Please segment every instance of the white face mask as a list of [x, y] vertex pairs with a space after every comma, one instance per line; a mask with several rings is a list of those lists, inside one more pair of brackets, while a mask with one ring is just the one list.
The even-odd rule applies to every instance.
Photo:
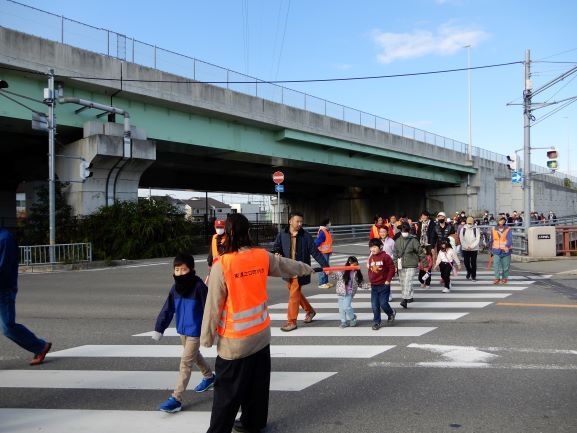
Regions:
[[216, 228], [216, 231], [217, 235], [223, 235], [225, 231], [225, 229], [223, 228]]
[[402, 237], [407, 238], [409, 235], [409, 233], [407, 232], [402, 232], [401, 235]]

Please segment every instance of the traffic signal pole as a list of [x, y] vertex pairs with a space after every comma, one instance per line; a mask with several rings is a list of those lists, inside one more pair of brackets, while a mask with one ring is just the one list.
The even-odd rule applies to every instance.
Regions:
[[55, 115], [54, 111], [55, 105], [55, 93], [54, 72], [51, 68], [49, 72], [48, 87], [48, 98], [45, 100], [48, 106], [48, 124], [49, 146], [48, 159], [49, 157], [49, 257], [51, 266], [54, 266], [55, 258], [56, 218], [55, 175]]

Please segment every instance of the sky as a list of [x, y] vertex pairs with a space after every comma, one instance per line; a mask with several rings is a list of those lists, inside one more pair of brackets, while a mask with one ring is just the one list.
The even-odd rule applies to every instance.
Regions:
[[[316, 0], [157, 1], [147, 0], [81, 2], [74, 0], [21, 0], [27, 4], [97, 27], [112, 30], [144, 42], [265, 80], [298, 80], [376, 76], [467, 68], [469, 53], [472, 67], [524, 61], [526, 49], [531, 50], [532, 89], [537, 89], [577, 64], [577, 2], [563, 0], [537, 1], [452, 0], [376, 1]], [[467, 71], [449, 73], [366, 80], [319, 83], [292, 83], [285, 86], [325, 99], [466, 143], [469, 139]], [[521, 104], [524, 85], [524, 65], [515, 65], [471, 70], [471, 128], [473, 145], [502, 154], [510, 154], [523, 147], [523, 115]], [[531, 130], [531, 144], [535, 147], [557, 147], [561, 171], [577, 175], [577, 104], [573, 104], [538, 122], [558, 105], [534, 111], [536, 121]], [[554, 102], [577, 95], [577, 73], [534, 98], [533, 102]], [[533, 150], [532, 162], [545, 166], [547, 150]], [[35, 16], [38, 26], [45, 20]]]

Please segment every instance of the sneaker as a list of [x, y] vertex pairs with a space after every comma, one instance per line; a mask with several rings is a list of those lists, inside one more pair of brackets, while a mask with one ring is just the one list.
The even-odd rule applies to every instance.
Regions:
[[309, 311], [311, 312], [307, 312], [304, 321], [304, 323], [310, 323], [312, 322], [315, 315], [316, 315], [316, 311], [314, 310]]
[[375, 331], [380, 329], [381, 325], [380, 323], [375, 323], [374, 325], [373, 323], [372, 330], [374, 330]]
[[400, 304], [403, 308], [407, 309], [407, 301], [408, 300], [404, 299], [400, 302]]
[[476, 278], [472, 278], [471, 281], [473, 282], [477, 282], [477, 279]]
[[175, 398], [171, 396], [164, 402], [159, 406], [159, 410], [165, 412], [170, 413], [174, 413], [182, 410], [182, 403]]
[[334, 284], [329, 282], [330, 283], [326, 283], [329, 285], [329, 289], [330, 288], [334, 287]]
[[495, 285], [498, 285], [500, 281], [499, 279], [495, 279], [494, 282]]
[[215, 375], [214, 372], [211, 378], [203, 378], [201, 381], [194, 389], [195, 392], [200, 393], [212, 388], [213, 388], [215, 379]]
[[355, 314], [353, 319], [349, 322], [349, 326], [351, 327], [355, 327], [357, 324], [357, 315]]
[[40, 353], [36, 354], [29, 364], [32, 365], [32, 366], [42, 364], [47, 354], [50, 350], [52, 346], [52, 342], [48, 342]]
[[250, 433], [254, 431], [250, 430], [244, 426], [240, 420], [235, 420], [233, 427], [233, 431], [235, 432], [242, 433]]
[[390, 303], [393, 299], [393, 295], [391, 293], [389, 296], [389, 301]]
[[342, 330], [343, 329], [349, 326], [349, 322], [341, 322], [339, 326]]
[[468, 280], [472, 277], [471, 276], [468, 272], [466, 275], [466, 279]]
[[280, 331], [289, 332], [294, 330], [298, 328], [297, 327], [296, 323], [292, 323], [288, 322], [280, 328], [282, 330]]
[[414, 301], [414, 299], [412, 298], [408, 299], [407, 300], [408, 303], [413, 303]]
[[444, 287], [442, 291], [444, 293], [450, 293], [450, 289], [445, 287]]
[[503, 279], [501, 280], [502, 284], [506, 284], [507, 283], [507, 279]]
[[327, 283], [321, 285], [319, 285], [318, 288], [321, 289], [327, 289], [331, 288], [331, 285]]
[[388, 317], [388, 322], [389, 326], [393, 324], [395, 320], [396, 314], [396, 310], [393, 309], [393, 313]]

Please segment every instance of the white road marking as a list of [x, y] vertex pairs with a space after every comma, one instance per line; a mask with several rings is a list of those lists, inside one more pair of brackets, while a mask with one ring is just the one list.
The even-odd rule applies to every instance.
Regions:
[[494, 354], [483, 351], [475, 347], [469, 346], [434, 345], [430, 344], [411, 344], [407, 347], [426, 350], [441, 355], [444, 359], [444, 361], [429, 362], [428, 365], [440, 363], [463, 367], [467, 364], [479, 367], [482, 363], [486, 364], [490, 361], [495, 360], [499, 356]]
[[552, 370], [556, 371], [577, 370], [577, 365], [567, 364], [569, 365], [543, 364], [513, 364], [499, 363], [495, 364], [483, 363], [467, 363], [445, 362], [376, 362], [377, 361], [368, 363], [368, 367], [395, 368], [468, 368], [491, 369], [518, 370]]
[[[438, 293], [436, 289], [434, 293], [433, 289], [429, 289], [429, 291], [424, 290], [420, 292], [415, 292], [414, 299], [493, 299], [503, 299], [513, 295], [510, 293]], [[338, 297], [336, 294], [320, 294], [307, 297], [309, 300], [314, 299], [332, 299], [336, 301]], [[353, 306], [356, 299], [371, 299], [371, 294], [366, 292], [362, 293], [357, 293], [353, 299]]]
[[[478, 309], [483, 308], [493, 303], [494, 302], [417, 302], [417, 301], [409, 305], [409, 308], [413, 308], [422, 309], [426, 308], [435, 309], [469, 309], [467, 308]], [[312, 302], [311, 305], [315, 310], [320, 309], [337, 308], [336, 303], [323, 302], [325, 303]], [[371, 302], [353, 302], [353, 308], [371, 308]], [[270, 309], [287, 309], [288, 305], [287, 303], [279, 303], [267, 307]], [[399, 308], [400, 306], [398, 302], [390, 303], [393, 308]]]
[[[113, 371], [91, 370], [2, 370], [0, 374], [0, 388], [83, 389], [150, 390], [173, 390], [179, 375], [178, 371]], [[275, 372], [271, 372], [271, 379], [270, 390], [275, 391], [300, 391], [338, 373], [336, 372]], [[199, 372], [192, 372], [190, 384], [195, 384], [203, 378]]]
[[[577, 350], [567, 349], [550, 349], [528, 348], [519, 348], [497, 347], [483, 347], [463, 346], [465, 347], [469, 347], [485, 351], [494, 352], [512, 352], [527, 353], [550, 354], [562, 354], [577, 355]], [[415, 348], [419, 348], [426, 349], [430, 347], [445, 347], [449, 348], [454, 347], [464, 347], [462, 346], [440, 346], [436, 345], [422, 344], [412, 343], [406, 347]]]
[[[456, 320], [465, 316], [470, 313], [411, 313], [397, 310], [396, 320], [407, 321], [451, 321]], [[339, 313], [317, 313], [314, 318], [314, 320], [325, 321], [340, 321], [340, 317]], [[357, 312], [356, 315], [358, 320], [367, 321], [373, 321], [373, 313], [367, 313]], [[287, 321], [287, 314], [274, 313], [270, 314], [271, 320], [280, 321]], [[300, 313], [298, 317], [299, 321], [305, 319], [305, 313]]]
[[[147, 345], [86, 345], [49, 353], [47, 357], [51, 358], [74, 357], [93, 357], [162, 358], [166, 357], [173, 358], [180, 358], [182, 351], [182, 345], [162, 345], [151, 344]], [[316, 359], [325, 358], [370, 358], [395, 347], [391, 345], [384, 346], [380, 345], [271, 345], [271, 358], [312, 358]], [[207, 358], [213, 358], [217, 357], [216, 346], [209, 348], [201, 348], [200, 353]]]
[[167, 432], [176, 433], [205, 433], [209, 427], [211, 412], [207, 411], [202, 412], [184, 411], [177, 414], [169, 414], [158, 411], [91, 410], [65, 409], [31, 409], [1, 408], [0, 413], [0, 433], [28, 433], [32, 432], [53, 433], [79, 432], [86, 433], [124, 433], [128, 432], [149, 433]]
[[[271, 333], [273, 337], [362, 337], [392, 337], [396, 336], [401, 337], [421, 336], [436, 329], [436, 327], [405, 327], [397, 326], [389, 327], [385, 326], [377, 331], [373, 331], [370, 327], [351, 327], [343, 329], [336, 327], [326, 327], [304, 326], [289, 332], [284, 332], [275, 327], [271, 327]], [[178, 336], [175, 328], [169, 328], [165, 331], [164, 335], [168, 337], [173, 337]], [[153, 332], [146, 332], [139, 334], [132, 335], [136, 337], [150, 337]], [[386, 322], [386, 315], [383, 314], [384, 322]]]

